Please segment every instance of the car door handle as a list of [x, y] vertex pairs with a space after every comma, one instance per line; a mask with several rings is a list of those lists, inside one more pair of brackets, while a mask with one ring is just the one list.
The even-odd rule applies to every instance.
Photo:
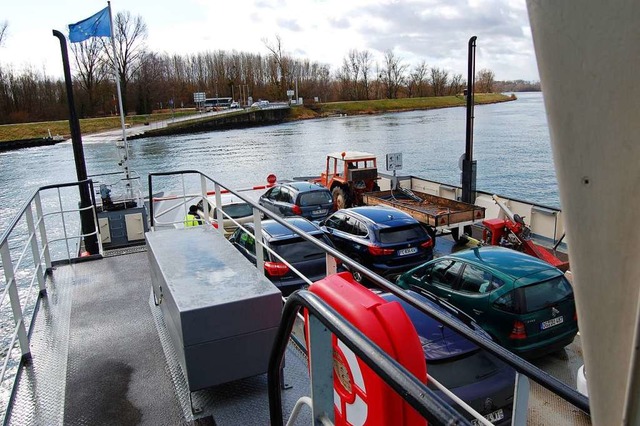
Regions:
[[483, 311], [476, 309], [472, 309], [472, 310], [476, 315], [480, 315], [484, 312]]
[[444, 297], [447, 301], [448, 300], [452, 297], [452, 294], [448, 293], [444, 295]]

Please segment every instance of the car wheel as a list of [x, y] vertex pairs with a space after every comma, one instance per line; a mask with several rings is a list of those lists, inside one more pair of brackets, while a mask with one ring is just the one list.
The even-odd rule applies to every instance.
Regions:
[[[364, 283], [366, 279], [364, 275], [360, 272], [354, 269], [350, 268], [350, 270], [355, 281], [361, 284], [363, 284]], [[361, 259], [357, 258], [354, 257], [353, 260], [358, 263], [362, 265], [362, 263]]]
[[350, 203], [346, 194], [342, 187], [336, 186], [332, 191], [332, 195], [334, 202], [335, 210], [337, 210], [349, 207]]

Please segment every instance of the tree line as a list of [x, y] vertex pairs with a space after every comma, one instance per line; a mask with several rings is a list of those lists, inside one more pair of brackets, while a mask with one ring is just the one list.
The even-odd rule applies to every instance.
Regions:
[[[93, 38], [80, 43], [70, 44], [74, 95], [78, 113], [81, 118], [114, 115], [118, 114], [115, 80], [117, 74], [123, 97], [123, 107], [126, 113], [148, 114], [159, 109], [194, 107], [194, 92], [205, 92], [207, 97], [230, 97], [244, 105], [251, 99], [288, 100], [287, 91], [297, 87], [299, 95], [307, 101], [325, 102], [454, 95], [462, 92], [467, 85], [461, 74], [450, 74], [447, 70], [421, 62], [413, 67], [390, 50], [385, 52], [382, 63], [374, 61], [371, 51], [352, 49], [338, 69], [307, 59], [295, 58], [286, 52], [279, 35], [272, 40], [262, 39], [268, 54], [218, 50], [191, 54], [161, 54], [149, 50], [146, 45], [147, 27], [141, 16], [134, 16], [125, 10], [114, 17], [114, 38]], [[0, 63], [0, 124], [63, 119], [68, 116], [64, 80], [50, 77], [32, 67], [18, 72]], [[523, 87], [525, 82], [510, 84], [496, 82], [494, 73], [487, 68], [476, 73], [476, 92], [490, 92], [507, 87]], [[8, 25], [6, 21], [0, 27], [0, 48]]]

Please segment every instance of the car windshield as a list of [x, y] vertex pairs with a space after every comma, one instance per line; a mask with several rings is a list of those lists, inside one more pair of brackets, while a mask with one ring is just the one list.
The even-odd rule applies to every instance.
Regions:
[[[428, 373], [446, 387], [450, 389], [478, 382], [496, 373], [500, 368], [498, 361], [486, 352], [481, 350], [468, 353], [464, 356], [453, 361], [450, 359], [443, 359], [442, 362], [433, 361], [428, 364]], [[434, 385], [428, 383], [428, 387], [432, 389], [436, 389]]]
[[233, 204], [223, 205], [222, 210], [231, 218], [235, 219], [244, 217], [252, 215], [253, 211], [251, 206], [246, 203], [239, 203], [237, 204]]
[[420, 225], [417, 224], [413, 225], [382, 229], [379, 232], [379, 238], [381, 243], [400, 243], [413, 240], [426, 238], [426, 233]]
[[[321, 248], [306, 240], [301, 237], [272, 242], [270, 247], [277, 253], [290, 263], [301, 262], [321, 258], [325, 256], [325, 252]], [[324, 235], [320, 234], [314, 236], [326, 244], [330, 244]]]
[[331, 203], [332, 199], [331, 194], [327, 191], [314, 191], [310, 192], [302, 193], [299, 200], [300, 206], [305, 206], [323, 204]]
[[527, 286], [520, 289], [524, 294], [525, 313], [531, 312], [552, 306], [566, 299], [571, 298], [573, 294], [571, 286], [563, 276], [558, 276], [556, 278]]

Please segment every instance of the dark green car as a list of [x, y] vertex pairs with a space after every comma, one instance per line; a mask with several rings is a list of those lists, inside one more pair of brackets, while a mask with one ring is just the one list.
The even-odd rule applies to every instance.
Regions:
[[462, 251], [432, 260], [401, 275], [396, 282], [400, 287], [420, 292], [429, 292], [448, 301], [454, 306], [468, 314], [502, 346], [523, 357], [536, 357], [560, 350], [572, 342], [578, 330], [577, 315], [572, 287], [560, 270], [543, 261], [526, 254], [502, 247], [488, 246]]

